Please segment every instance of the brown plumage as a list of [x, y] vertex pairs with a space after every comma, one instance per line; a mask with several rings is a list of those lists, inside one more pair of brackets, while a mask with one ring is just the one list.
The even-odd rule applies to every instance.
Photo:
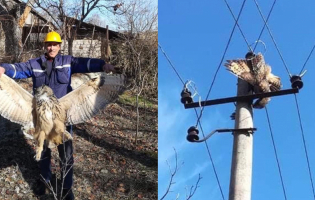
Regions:
[[17, 84], [15, 81], [3, 74], [0, 79], [0, 97], [1, 101], [0, 108], [0, 115], [16, 123], [23, 125], [26, 129], [35, 128], [34, 138], [36, 139], [37, 145], [35, 159], [39, 161], [43, 147], [45, 138], [50, 143], [54, 143], [56, 146], [64, 142], [63, 137], [67, 140], [73, 138], [65, 129], [65, 125], [72, 125], [84, 122], [94, 116], [97, 112], [108, 104], [115, 100], [124, 89], [124, 79], [123, 75], [111, 75], [99, 76], [90, 80], [85, 83], [81, 84], [78, 88], [58, 100], [49, 86], [42, 86], [36, 89], [36, 93], [34, 97]]
[[115, 13], [118, 9], [118, 8], [122, 6], [123, 4], [124, 3], [119, 3], [113, 6]]
[[[272, 91], [277, 91], [281, 89], [281, 82], [279, 77], [272, 74], [271, 71], [271, 67], [265, 63], [264, 56], [260, 53], [256, 54], [258, 55], [253, 55], [245, 60], [246, 59], [232, 60], [227, 60], [227, 64], [226, 62], [225, 65], [230, 72], [240, 78], [246, 81], [252, 85], [255, 93], [264, 93]], [[254, 108], [264, 108], [271, 98], [267, 97], [263, 98], [257, 100], [253, 105]]]

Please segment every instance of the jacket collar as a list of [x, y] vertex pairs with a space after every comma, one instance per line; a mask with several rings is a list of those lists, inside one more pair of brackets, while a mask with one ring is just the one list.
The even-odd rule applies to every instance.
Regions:
[[[58, 53], [54, 59], [55, 62], [59, 62], [62, 56], [60, 56], [62, 55]], [[41, 60], [43, 63], [47, 61], [47, 59], [46, 54], [44, 54], [40, 56]]]
[[[46, 64], [47, 60], [47, 58], [45, 54], [44, 54], [40, 56], [42, 63], [41, 65], [43, 69], [46, 69], [47, 68]], [[58, 53], [54, 59], [54, 63], [60, 63], [61, 57], [62, 57], [61, 54]]]

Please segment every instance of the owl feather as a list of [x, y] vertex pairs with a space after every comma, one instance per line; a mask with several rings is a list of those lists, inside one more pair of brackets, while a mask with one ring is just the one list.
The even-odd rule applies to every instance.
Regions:
[[125, 89], [125, 80], [123, 75], [103, 75], [92, 79], [82, 84], [77, 88], [60, 99], [57, 99], [52, 90], [52, 89], [44, 85], [36, 89], [34, 96], [25, 90], [14, 81], [14, 80], [3, 74], [0, 78], [0, 97], [1, 101], [0, 108], [0, 115], [11, 121], [23, 125], [26, 129], [35, 128], [34, 138], [37, 140], [37, 145], [35, 159], [39, 161], [43, 147], [43, 143], [45, 139], [50, 143], [57, 145], [62, 144], [64, 135], [66, 139], [72, 139], [72, 137], [65, 129], [65, 125], [72, 125], [84, 122], [94, 116], [97, 112], [108, 104], [114, 101]]
[[[272, 91], [276, 91], [280, 90], [282, 86], [281, 83], [280, 77], [276, 76], [271, 73], [271, 67], [265, 63], [264, 57], [260, 52], [258, 54], [247, 60], [242, 59], [234, 60], [227, 60], [227, 63], [225, 63], [226, 69], [239, 78], [240, 78], [252, 85], [255, 93], [264, 93]], [[270, 100], [270, 98], [260, 98], [254, 103], [253, 108], [263, 108]]]

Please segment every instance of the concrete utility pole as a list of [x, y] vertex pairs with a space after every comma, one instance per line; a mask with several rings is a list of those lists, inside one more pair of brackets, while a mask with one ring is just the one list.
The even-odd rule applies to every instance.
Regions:
[[[303, 86], [303, 83], [301, 79], [301, 75], [293, 75], [290, 80], [292, 84], [292, 89], [282, 90], [264, 93], [259, 93], [253, 94], [252, 88], [248, 83], [241, 79], [238, 79], [237, 97], [232, 97], [196, 102], [190, 102], [184, 101], [185, 108], [194, 108], [202, 106], [207, 106], [228, 103], [237, 102], [235, 120], [235, 129], [217, 129], [204, 138], [199, 140], [198, 131], [195, 127], [191, 127], [188, 131], [187, 141], [192, 142], [201, 142], [206, 140], [216, 132], [221, 132], [234, 131], [233, 137], [234, 135], [233, 150], [231, 172], [229, 195], [229, 200], [251, 200], [252, 169], [253, 151], [253, 131], [257, 130], [253, 126], [252, 100], [259, 98], [258, 99], [269, 97], [298, 93]], [[252, 51], [246, 54], [247, 65], [252, 69], [253, 68], [251, 60], [255, 55]], [[189, 91], [185, 93], [182, 92], [182, 100], [186, 98]]]
[[[231, 172], [230, 184], [229, 193], [229, 200], [250, 200], [251, 198], [252, 167], [253, 149], [253, 134], [244, 132], [235, 132], [234, 135], [233, 150]], [[235, 129], [246, 128], [253, 128], [252, 109], [251, 102], [237, 102], [236, 110], [235, 125]], [[237, 95], [240, 96], [253, 94], [248, 83], [238, 78], [238, 86]]]

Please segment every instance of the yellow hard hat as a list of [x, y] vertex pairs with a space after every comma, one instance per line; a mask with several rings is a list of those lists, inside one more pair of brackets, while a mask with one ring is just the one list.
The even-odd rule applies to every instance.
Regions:
[[56, 32], [54, 31], [47, 33], [46, 37], [44, 42], [56, 42], [60, 43], [62, 42], [61, 39], [60, 35]]

